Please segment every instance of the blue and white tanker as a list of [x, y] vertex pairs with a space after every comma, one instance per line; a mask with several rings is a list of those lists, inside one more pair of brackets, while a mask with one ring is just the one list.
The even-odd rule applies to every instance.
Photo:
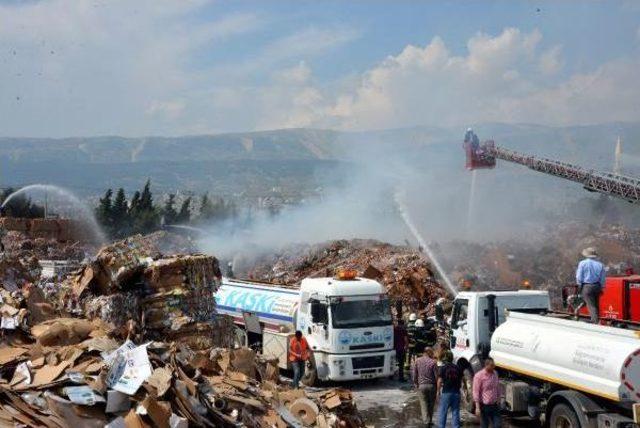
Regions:
[[308, 278], [303, 280], [298, 288], [289, 288], [263, 283], [224, 278], [216, 296], [218, 312], [232, 316], [236, 324], [246, 331], [247, 344], [259, 346], [265, 355], [278, 359], [281, 368], [288, 368], [288, 348], [289, 340], [296, 330], [302, 331], [308, 341], [312, 356], [305, 380], [308, 385], [316, 380], [349, 380], [390, 376], [394, 373], [396, 364], [393, 346], [393, 328], [389, 300], [385, 289], [378, 281], [345, 275], [333, 278]]

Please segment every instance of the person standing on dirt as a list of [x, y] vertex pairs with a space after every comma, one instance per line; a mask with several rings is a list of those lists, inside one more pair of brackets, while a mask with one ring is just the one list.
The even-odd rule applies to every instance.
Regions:
[[598, 254], [596, 248], [590, 247], [583, 250], [582, 254], [585, 258], [579, 262], [576, 272], [576, 282], [579, 288], [580, 293], [589, 310], [591, 322], [595, 324], [599, 323], [599, 304], [600, 296], [605, 286], [606, 273], [605, 268], [603, 263], [597, 260]]
[[481, 420], [481, 428], [488, 428], [491, 424], [493, 428], [500, 428], [501, 424], [501, 418], [499, 405], [500, 395], [500, 390], [499, 379], [495, 369], [495, 364], [493, 358], [486, 358], [483, 369], [476, 373], [473, 379], [473, 397], [476, 404], [476, 414]]
[[396, 354], [396, 359], [398, 366], [398, 378], [400, 382], [404, 382], [404, 369], [406, 354], [408, 346], [408, 339], [407, 330], [405, 326], [404, 322], [405, 321], [398, 317], [397, 323], [394, 328], [394, 347]]
[[304, 375], [306, 361], [309, 359], [308, 344], [301, 331], [295, 331], [295, 335], [291, 340], [289, 346], [289, 360], [291, 363], [293, 370], [293, 386], [295, 389], [299, 388], [299, 383]]
[[438, 375], [436, 362], [433, 357], [433, 350], [430, 348], [425, 348], [422, 356], [416, 359], [412, 369], [412, 378], [414, 386], [418, 392], [418, 397], [421, 410], [421, 415], [423, 423], [429, 426], [432, 426], [433, 414], [437, 392], [437, 381]]
[[459, 367], [453, 363], [453, 353], [449, 350], [443, 351], [442, 360], [443, 364], [438, 370], [437, 390], [440, 395], [440, 399], [438, 411], [439, 413], [438, 421], [439, 427], [446, 427], [447, 413], [451, 408], [452, 418], [452, 424], [453, 428], [460, 428], [460, 394], [462, 377], [462, 373]]

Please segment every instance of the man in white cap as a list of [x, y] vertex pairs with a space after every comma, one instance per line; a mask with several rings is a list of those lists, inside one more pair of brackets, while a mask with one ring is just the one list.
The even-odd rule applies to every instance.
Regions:
[[479, 139], [475, 133], [473, 132], [472, 128], [469, 127], [466, 132], [464, 141], [470, 143], [471, 143], [472, 147], [474, 151], [477, 151], [479, 147]]
[[582, 254], [585, 258], [579, 263], [576, 272], [576, 281], [583, 299], [586, 304], [589, 311], [592, 323], [599, 323], [599, 303], [600, 295], [604, 289], [606, 274], [604, 264], [597, 260], [598, 255], [597, 251], [594, 247], [590, 247], [583, 250]]

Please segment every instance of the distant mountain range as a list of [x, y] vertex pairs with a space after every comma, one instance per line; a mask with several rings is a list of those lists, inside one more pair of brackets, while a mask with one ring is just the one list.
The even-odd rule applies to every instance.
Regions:
[[[464, 161], [461, 142], [465, 129], [418, 127], [414, 128], [359, 132], [345, 132], [311, 129], [295, 129], [199, 136], [126, 138], [116, 136], [56, 139], [0, 138], [0, 185], [4, 187], [24, 185], [39, 182], [61, 185], [85, 195], [100, 194], [107, 187], [138, 188], [150, 176], [155, 188], [164, 191], [184, 190], [197, 192], [208, 191], [227, 194], [246, 192], [257, 195], [269, 192], [276, 188], [286, 191], [310, 190], [326, 184], [328, 175], [338, 181], [347, 176], [354, 164], [378, 161], [388, 156], [403, 159], [413, 166], [428, 165], [433, 168], [460, 168]], [[625, 168], [631, 173], [636, 173], [640, 166], [640, 123], [612, 123], [589, 126], [556, 127], [522, 124], [481, 124], [474, 127], [481, 139], [494, 139], [496, 143], [512, 149], [602, 169], [611, 169], [616, 139], [619, 135], [623, 139]]]

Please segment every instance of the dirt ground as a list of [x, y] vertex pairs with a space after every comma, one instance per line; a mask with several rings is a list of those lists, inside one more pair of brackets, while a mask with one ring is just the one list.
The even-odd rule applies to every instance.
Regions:
[[[396, 380], [381, 379], [377, 380], [352, 382], [339, 385], [351, 389], [358, 409], [363, 416], [367, 425], [376, 428], [418, 428], [424, 427], [420, 419], [420, 406], [416, 395], [409, 382], [400, 383]], [[480, 427], [479, 421], [475, 417], [464, 411], [461, 411], [462, 427]], [[530, 425], [525, 421], [516, 421], [504, 419], [502, 427], [507, 428], [521, 428]], [[436, 403], [436, 413], [434, 417], [434, 427], [437, 427], [437, 420], [438, 416]], [[447, 422], [447, 427], [452, 427], [450, 413]]]

